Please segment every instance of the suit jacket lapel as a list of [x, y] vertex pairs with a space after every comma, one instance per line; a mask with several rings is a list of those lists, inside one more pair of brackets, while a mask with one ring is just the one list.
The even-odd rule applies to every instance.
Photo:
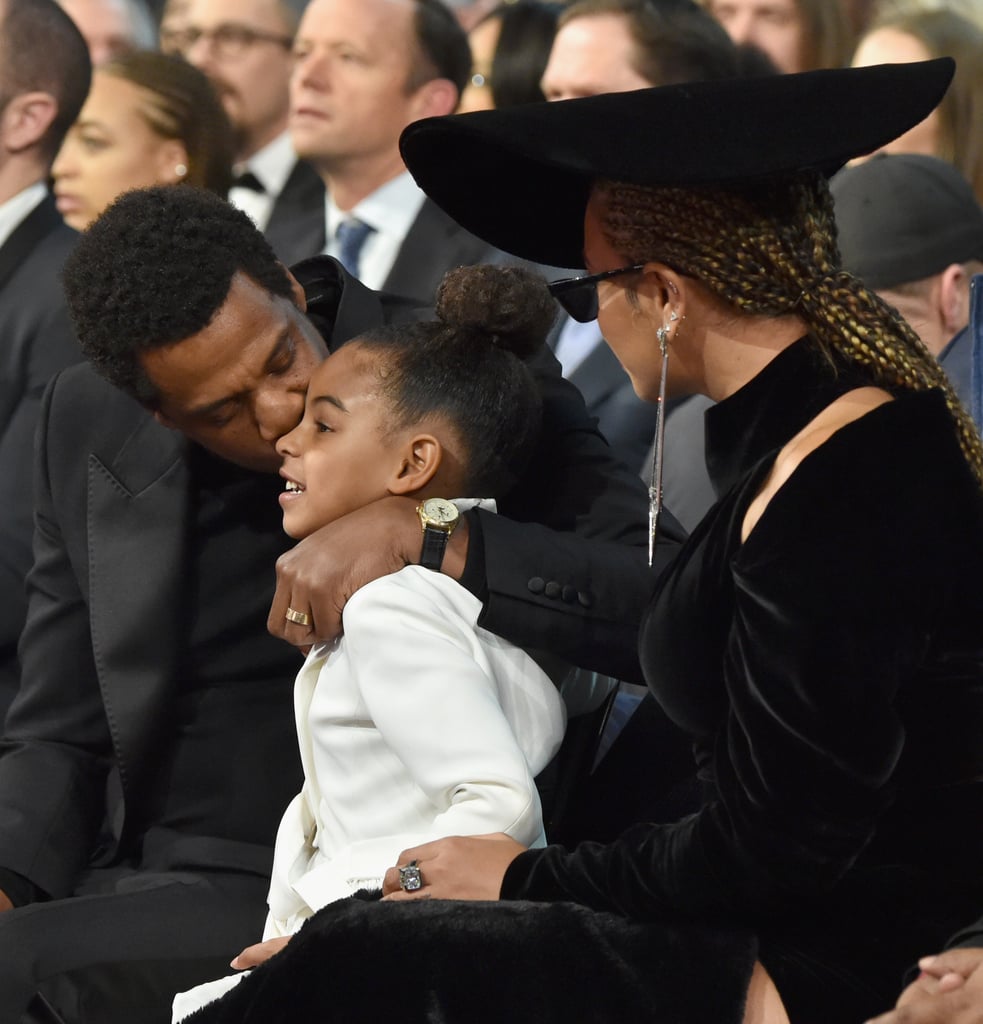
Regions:
[[446, 267], [450, 240], [457, 234], [466, 234], [463, 229], [427, 198], [423, 204], [401, 246], [391, 269], [383, 285], [383, 290], [391, 294], [432, 302], [434, 293]]
[[52, 196], [47, 195], [15, 229], [0, 248], [0, 290], [3, 287], [33, 249], [46, 235], [62, 223]]
[[110, 466], [90, 453], [88, 472], [88, 511], [90, 616], [93, 648], [107, 714], [113, 730], [127, 807], [139, 806], [139, 795], [147, 776], [157, 770], [156, 740], [168, 732], [160, 726], [173, 710], [173, 682], [181, 652], [182, 577], [185, 563], [189, 477], [183, 439], [145, 415]]
[[298, 159], [281, 193], [276, 198], [264, 234], [282, 262], [288, 265], [321, 253], [325, 246], [325, 190], [323, 182], [311, 165]]

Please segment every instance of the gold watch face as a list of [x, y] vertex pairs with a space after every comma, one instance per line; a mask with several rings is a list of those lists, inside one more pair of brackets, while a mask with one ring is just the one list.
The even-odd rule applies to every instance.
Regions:
[[429, 498], [422, 504], [422, 513], [425, 524], [440, 528], [449, 529], [456, 523], [459, 517], [459, 510], [452, 502], [441, 498]]

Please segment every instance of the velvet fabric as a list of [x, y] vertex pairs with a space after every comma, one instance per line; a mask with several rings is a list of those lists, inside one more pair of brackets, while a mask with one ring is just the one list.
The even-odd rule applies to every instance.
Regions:
[[740, 541], [744, 516], [781, 447], [833, 399], [863, 380], [856, 372], [837, 372], [804, 340], [782, 352], [755, 380], [708, 412], [708, 465], [722, 498], [701, 523], [661, 582], [642, 629], [642, 665], [656, 696], [671, 718], [691, 734], [706, 795], [701, 811], [673, 825], [638, 825], [610, 846], [586, 844], [570, 853], [554, 847], [521, 855], [506, 873], [504, 897], [571, 901], [645, 920], [740, 921], [756, 928], [761, 954], [796, 1024], [861, 1021], [894, 1005], [906, 968], [920, 955], [937, 950], [983, 900], [983, 498], [961, 454], [941, 392], [903, 393], [839, 431], [804, 460], [774, 497], [745, 542]]

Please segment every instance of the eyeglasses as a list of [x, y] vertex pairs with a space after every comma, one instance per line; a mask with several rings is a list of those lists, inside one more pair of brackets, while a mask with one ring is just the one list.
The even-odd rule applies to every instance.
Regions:
[[597, 318], [599, 310], [597, 287], [598, 282], [620, 275], [644, 269], [644, 264], [636, 264], [590, 275], [559, 280], [548, 284], [549, 290], [560, 306], [575, 320], [582, 323], [587, 323]]
[[237, 59], [259, 42], [271, 43], [290, 49], [294, 40], [289, 36], [276, 34], [234, 23], [221, 23], [213, 29], [202, 29], [195, 27], [165, 31], [161, 38], [161, 49], [168, 53], [185, 55], [201, 39], [207, 39], [220, 59]]

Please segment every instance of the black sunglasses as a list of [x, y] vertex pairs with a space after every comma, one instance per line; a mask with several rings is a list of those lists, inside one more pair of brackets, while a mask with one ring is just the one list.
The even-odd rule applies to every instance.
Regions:
[[599, 310], [597, 283], [608, 278], [644, 269], [644, 264], [636, 264], [590, 275], [559, 280], [548, 284], [549, 291], [561, 307], [575, 320], [582, 323], [587, 323], [597, 318]]

